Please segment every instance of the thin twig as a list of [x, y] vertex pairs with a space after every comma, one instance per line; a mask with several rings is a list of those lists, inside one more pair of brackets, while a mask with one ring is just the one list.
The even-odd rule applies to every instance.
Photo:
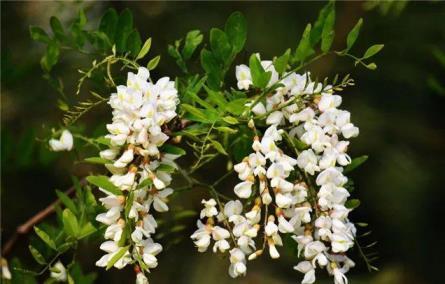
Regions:
[[[11, 252], [19, 238], [29, 233], [33, 228], [36, 225], [55, 212], [55, 208], [60, 204], [60, 199], [57, 199], [49, 205], [47, 207], [40, 211], [18, 227], [14, 233], [5, 244], [2, 249], [2, 255], [3, 257], [7, 255]], [[68, 196], [72, 195], [75, 191], [75, 186], [72, 186], [65, 192]], [[86, 179], [81, 179], [80, 184], [81, 186], [86, 184]]]

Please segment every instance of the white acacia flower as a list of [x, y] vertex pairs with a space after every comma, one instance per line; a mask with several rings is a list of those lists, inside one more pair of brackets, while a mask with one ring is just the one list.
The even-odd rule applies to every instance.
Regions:
[[147, 277], [141, 272], [139, 272], [136, 276], [136, 284], [149, 284]]
[[197, 224], [198, 229], [191, 235], [191, 239], [194, 240], [194, 243], [196, 247], [197, 247], [199, 252], [205, 252], [210, 244], [211, 240], [212, 229], [209, 225], [205, 225], [199, 220], [198, 219]]
[[51, 274], [50, 272], [50, 277], [54, 279], [55, 281], [60, 282], [65, 282], [67, 279], [67, 274], [65, 266], [63, 265], [61, 261], [58, 261], [55, 265], [50, 268]]
[[326, 184], [331, 183], [337, 186], [341, 186], [345, 184], [347, 182], [347, 178], [336, 168], [335, 167], [331, 167], [326, 169], [319, 174], [316, 179], [316, 183], [320, 186]]
[[[120, 248], [115, 241], [107, 241], [103, 243], [102, 243], [100, 247], [100, 249], [108, 253], [103, 256], [96, 262], [96, 266], [102, 267], [106, 267], [107, 266], [109, 261], [119, 252]], [[113, 266], [118, 269], [121, 269], [131, 262], [131, 257], [129, 252], [127, 251]]]
[[120, 175], [114, 174], [116, 175], [111, 176], [109, 180], [116, 186], [118, 187], [122, 190], [130, 190], [134, 184], [135, 180], [135, 173], [133, 172], [128, 172], [128, 173], [124, 175]]
[[314, 283], [316, 279], [315, 276], [315, 269], [309, 261], [302, 261], [296, 266], [294, 266], [294, 269], [304, 274], [305, 274], [303, 279], [301, 283], [304, 284], [310, 284]]
[[107, 225], [111, 225], [115, 223], [120, 218], [122, 209], [124, 209], [120, 206], [114, 206], [116, 207], [111, 207], [108, 211], [104, 213], [101, 213], [95, 217], [97, 221]]
[[159, 212], [165, 212], [169, 210], [169, 209], [166, 203], [168, 202], [168, 198], [167, 197], [173, 193], [173, 189], [169, 188], [165, 188], [165, 189], [151, 193], [150, 194], [148, 201], [149, 205], [152, 202], [154, 209]]
[[278, 228], [281, 233], [291, 233], [295, 230], [294, 229], [293, 225], [282, 216], [279, 216], [278, 219]]
[[244, 180], [246, 180], [248, 177], [249, 176], [253, 174], [253, 171], [248, 162], [243, 160], [243, 161], [235, 165], [234, 164], [234, 169], [238, 174], [239, 179]]
[[217, 205], [216, 201], [212, 198], [213, 199], [205, 200], [204, 199], [200, 202], [205, 205], [204, 209], [202, 209], [200, 213], [200, 217], [201, 219], [205, 217], [212, 217], [217, 215], [218, 213], [218, 212], [215, 206]]
[[266, 120], [266, 123], [270, 125], [274, 125], [281, 124], [281, 123], [283, 120], [284, 116], [283, 112], [279, 111], [275, 111], [270, 114], [269, 115]]
[[258, 102], [252, 109], [252, 112], [257, 115], [264, 115], [267, 111], [263, 103], [262, 102]]
[[228, 218], [235, 215], [240, 215], [242, 211], [243, 207], [241, 202], [238, 200], [232, 200], [228, 202], [227, 202], [224, 207], [224, 215]]
[[66, 129], [64, 129], [59, 139], [53, 139], [49, 140], [49, 145], [51, 150], [54, 151], [68, 151], [72, 150], [73, 146], [73, 137], [70, 131]]
[[11, 280], [12, 278], [11, 272], [10, 272], [7, 260], [5, 258], [1, 257], [0, 259], [1, 273], [1, 278], [4, 279]]
[[154, 243], [152, 239], [148, 238], [142, 242], [143, 251], [142, 252], [142, 258], [144, 262], [148, 267], [149, 268], [153, 268], [157, 267], [158, 264], [156, 256], [157, 255], [162, 251], [162, 247], [159, 243]]
[[234, 189], [235, 194], [240, 198], [249, 198], [252, 192], [252, 186], [254, 184], [250, 181], [245, 181], [236, 185]]
[[306, 245], [304, 251], [304, 255], [306, 259], [312, 259], [318, 255], [326, 250], [326, 246], [323, 243], [319, 241], [314, 241], [307, 244]]
[[101, 158], [109, 160], [112, 160], [116, 158], [119, 153], [119, 149], [117, 148], [109, 148], [111, 149], [107, 149], [102, 151], [101, 150], [99, 154]]
[[246, 263], [245, 256], [244, 252], [238, 248], [235, 248], [230, 251], [230, 262], [231, 264], [229, 268], [229, 274], [232, 278], [236, 278], [236, 277], [245, 275], [246, 273], [247, 268], [245, 264]]
[[238, 89], [243, 90], [248, 90], [250, 86], [251, 84], [252, 86], [252, 80], [251, 76], [250, 69], [249, 67], [243, 64], [241, 65], [236, 66], [236, 76], [238, 83], [237, 82]]
[[113, 163], [114, 167], [118, 168], [122, 168], [127, 166], [127, 164], [134, 160], [134, 153], [133, 149], [127, 149], [118, 160]]
[[301, 122], [302, 121], [309, 121], [313, 119], [315, 115], [315, 113], [313, 109], [309, 107], [308, 107], [297, 113], [292, 114], [289, 118], [289, 122], [292, 123], [297, 124]]
[[123, 232], [124, 224], [125, 226], [124, 222], [118, 222], [116, 223], [111, 223], [107, 228], [104, 235], [105, 239], [109, 239], [114, 241], [117, 242], [120, 240]]
[[230, 235], [229, 231], [221, 227], [217, 226], [215, 226], [212, 231], [212, 236], [215, 241], [215, 243], [213, 247], [213, 252], [215, 252], [219, 250], [222, 254], [223, 253], [229, 249], [230, 249], [230, 245], [228, 241], [226, 239], [230, 237]]
[[319, 166], [316, 164], [318, 164], [318, 160], [316, 155], [315, 154], [312, 149], [308, 149], [301, 152], [297, 159], [297, 165], [306, 172], [312, 175], [314, 175], [315, 172], [320, 170]]
[[318, 104], [319, 110], [323, 112], [330, 109], [335, 108], [337, 108], [342, 103], [342, 99], [341, 96], [329, 94], [324, 94], [326, 95], [322, 95], [320, 100]]

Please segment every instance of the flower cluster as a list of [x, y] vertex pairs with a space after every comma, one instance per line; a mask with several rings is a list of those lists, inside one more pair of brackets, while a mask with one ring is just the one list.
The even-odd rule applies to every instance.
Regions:
[[[299, 257], [304, 259], [293, 268], [305, 274], [302, 283], [315, 283], [315, 269], [319, 267], [326, 268], [329, 274], [333, 275], [335, 284], [347, 283], [347, 279], [344, 275], [354, 264], [344, 253], [354, 245], [355, 227], [348, 219], [349, 209], [344, 205], [350, 193], [344, 187], [348, 179], [342, 174], [342, 167], [347, 165], [352, 161], [346, 152], [349, 142], [345, 140], [358, 135], [358, 129], [350, 121], [350, 113], [337, 108], [341, 103], [341, 97], [335, 94], [333, 86], [311, 81], [310, 74], [285, 73], [280, 77], [271, 61], [261, 61], [262, 69], [272, 73], [268, 85], [274, 91], [260, 100], [256, 100], [247, 105], [254, 115], [250, 125], [256, 133], [252, 146], [252, 152], [234, 167], [241, 182], [234, 187], [234, 192], [240, 200], [233, 200], [226, 203], [212, 199], [203, 201], [204, 207], [200, 217], [206, 222], [198, 221], [198, 229], [191, 237], [200, 252], [206, 251], [212, 240], [214, 241], [213, 251], [222, 253], [226, 251], [230, 252], [230, 263], [229, 274], [233, 277], [244, 275], [247, 269], [245, 260], [252, 260], [261, 255], [266, 248], [273, 259], [281, 257], [277, 247], [283, 246], [282, 236], [287, 233], [297, 244]], [[252, 85], [252, 77], [248, 65], [236, 66], [236, 74], [239, 90], [249, 90]], [[261, 138], [253, 122], [256, 119], [264, 119], [267, 126]], [[302, 153], [293, 143], [297, 140], [306, 147]], [[295, 158], [285, 154], [289, 149], [294, 150]]]
[[[108, 180], [119, 189], [120, 194], [110, 192], [105, 189], [100, 188], [107, 196], [100, 199], [107, 211], [98, 215], [96, 220], [108, 226], [105, 232], [105, 242], [99, 247], [107, 253], [97, 261], [96, 265], [104, 267], [112, 265], [117, 268], [122, 268], [131, 263], [138, 262], [142, 269], [148, 271], [158, 265], [156, 255], [162, 251], [162, 246], [154, 241], [151, 236], [156, 232], [157, 223], [153, 215], [154, 211], [159, 212], [168, 211], [167, 198], [173, 191], [169, 186], [172, 180], [170, 173], [176, 166], [174, 160], [179, 156], [163, 152], [160, 147], [170, 138], [163, 131], [163, 127], [176, 116], [176, 106], [178, 102], [177, 91], [174, 86], [174, 82], [167, 77], [161, 78], [155, 83], [151, 82], [149, 71], [145, 68], [139, 68], [138, 73], [128, 73], [127, 86], [117, 86], [117, 92], [111, 95], [109, 103], [113, 109], [112, 123], [107, 125], [109, 133], [106, 137], [110, 140], [110, 148], [101, 152], [100, 156], [104, 159], [109, 160], [105, 165], [112, 175]], [[139, 281], [144, 278], [143, 274], [138, 277]]]

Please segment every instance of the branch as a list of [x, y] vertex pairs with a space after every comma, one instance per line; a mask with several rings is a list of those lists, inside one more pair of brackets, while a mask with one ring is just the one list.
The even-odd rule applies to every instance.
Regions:
[[[22, 236], [27, 235], [33, 228], [36, 225], [52, 214], [55, 210], [56, 206], [60, 204], [60, 200], [56, 198], [56, 200], [33, 216], [25, 222], [17, 227], [14, 233], [5, 244], [2, 249], [2, 256], [4, 257], [10, 253], [18, 240]], [[75, 186], [72, 186], [65, 192], [68, 196], [72, 195], [75, 191]], [[86, 179], [82, 179], [79, 184], [82, 186], [86, 184]]]

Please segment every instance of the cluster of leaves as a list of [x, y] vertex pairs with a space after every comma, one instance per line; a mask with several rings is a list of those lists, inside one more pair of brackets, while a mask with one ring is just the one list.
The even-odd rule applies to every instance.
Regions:
[[394, 16], [398, 16], [406, 7], [409, 1], [410, 0], [388, 0], [384, 1], [376, 0], [367, 0], [363, 5], [363, 7], [367, 10], [378, 10], [379, 13], [383, 15], [393, 14]]
[[[60, 202], [56, 207], [56, 224], [52, 224], [44, 223], [34, 228], [37, 238], [33, 238], [29, 246], [29, 250], [34, 259], [40, 267], [40, 272], [35, 272], [23, 269], [19, 264], [16, 265], [12, 264], [12, 270], [31, 277], [40, 277], [47, 271], [53, 269], [54, 263], [64, 255], [72, 254], [72, 260], [66, 265], [68, 273], [67, 272], [68, 283], [92, 283], [95, 277], [95, 274], [84, 275], [76, 263], [75, 254], [79, 241], [93, 237], [100, 229], [94, 220], [99, 209], [94, 196], [90, 187], [82, 184], [75, 178], [73, 177], [75, 198], [72, 198], [62, 191], [55, 190]], [[48, 278], [44, 283], [53, 283], [54, 279]], [[13, 278], [14, 281], [19, 281], [20, 278]]]
[[133, 26], [133, 16], [130, 10], [126, 9], [118, 15], [115, 9], [109, 9], [103, 16], [97, 29], [90, 30], [86, 30], [87, 18], [84, 11], [80, 10], [78, 17], [65, 29], [59, 19], [55, 16], [50, 17], [50, 23], [52, 34], [51, 36], [41, 28], [36, 26], [30, 26], [30, 33], [33, 40], [41, 42], [47, 45], [45, 54], [41, 60], [41, 66], [44, 71], [49, 72], [57, 64], [61, 50], [66, 49], [74, 50], [81, 53], [94, 54], [109, 54], [114, 45], [117, 53], [122, 54], [129, 53], [136, 57], [141, 48], [142, 42], [139, 32]]
[[[144, 59], [151, 47], [151, 37], [142, 43], [140, 35], [133, 25], [133, 15], [129, 9], [125, 9], [119, 14], [113, 9], [109, 9], [103, 15], [97, 28], [93, 29], [86, 29], [87, 18], [83, 10], [79, 11], [79, 16], [72, 22], [66, 30], [58, 18], [54, 16], [49, 20], [52, 31], [52, 36], [45, 32], [41, 27], [30, 26], [31, 39], [46, 44], [46, 52], [41, 60], [41, 65], [50, 84], [62, 96], [58, 101], [59, 108], [65, 113], [63, 122], [67, 126], [74, 124], [80, 117], [107, 100], [107, 96], [100, 95], [100, 92], [108, 92], [116, 85], [115, 81], [121, 79], [112, 75], [112, 68], [114, 64], [119, 63], [125, 68], [135, 69], [139, 66], [138, 61]], [[78, 102], [65, 94], [64, 85], [61, 78], [50, 73], [53, 68], [59, 61], [61, 50], [69, 50], [93, 57], [91, 67], [85, 70], [78, 70], [81, 75], [74, 94], [79, 95], [86, 80], [92, 80], [97, 88], [96, 92], [90, 89], [88, 98]], [[155, 69], [160, 60], [160, 56], [156, 56], [146, 63], [149, 70]]]

